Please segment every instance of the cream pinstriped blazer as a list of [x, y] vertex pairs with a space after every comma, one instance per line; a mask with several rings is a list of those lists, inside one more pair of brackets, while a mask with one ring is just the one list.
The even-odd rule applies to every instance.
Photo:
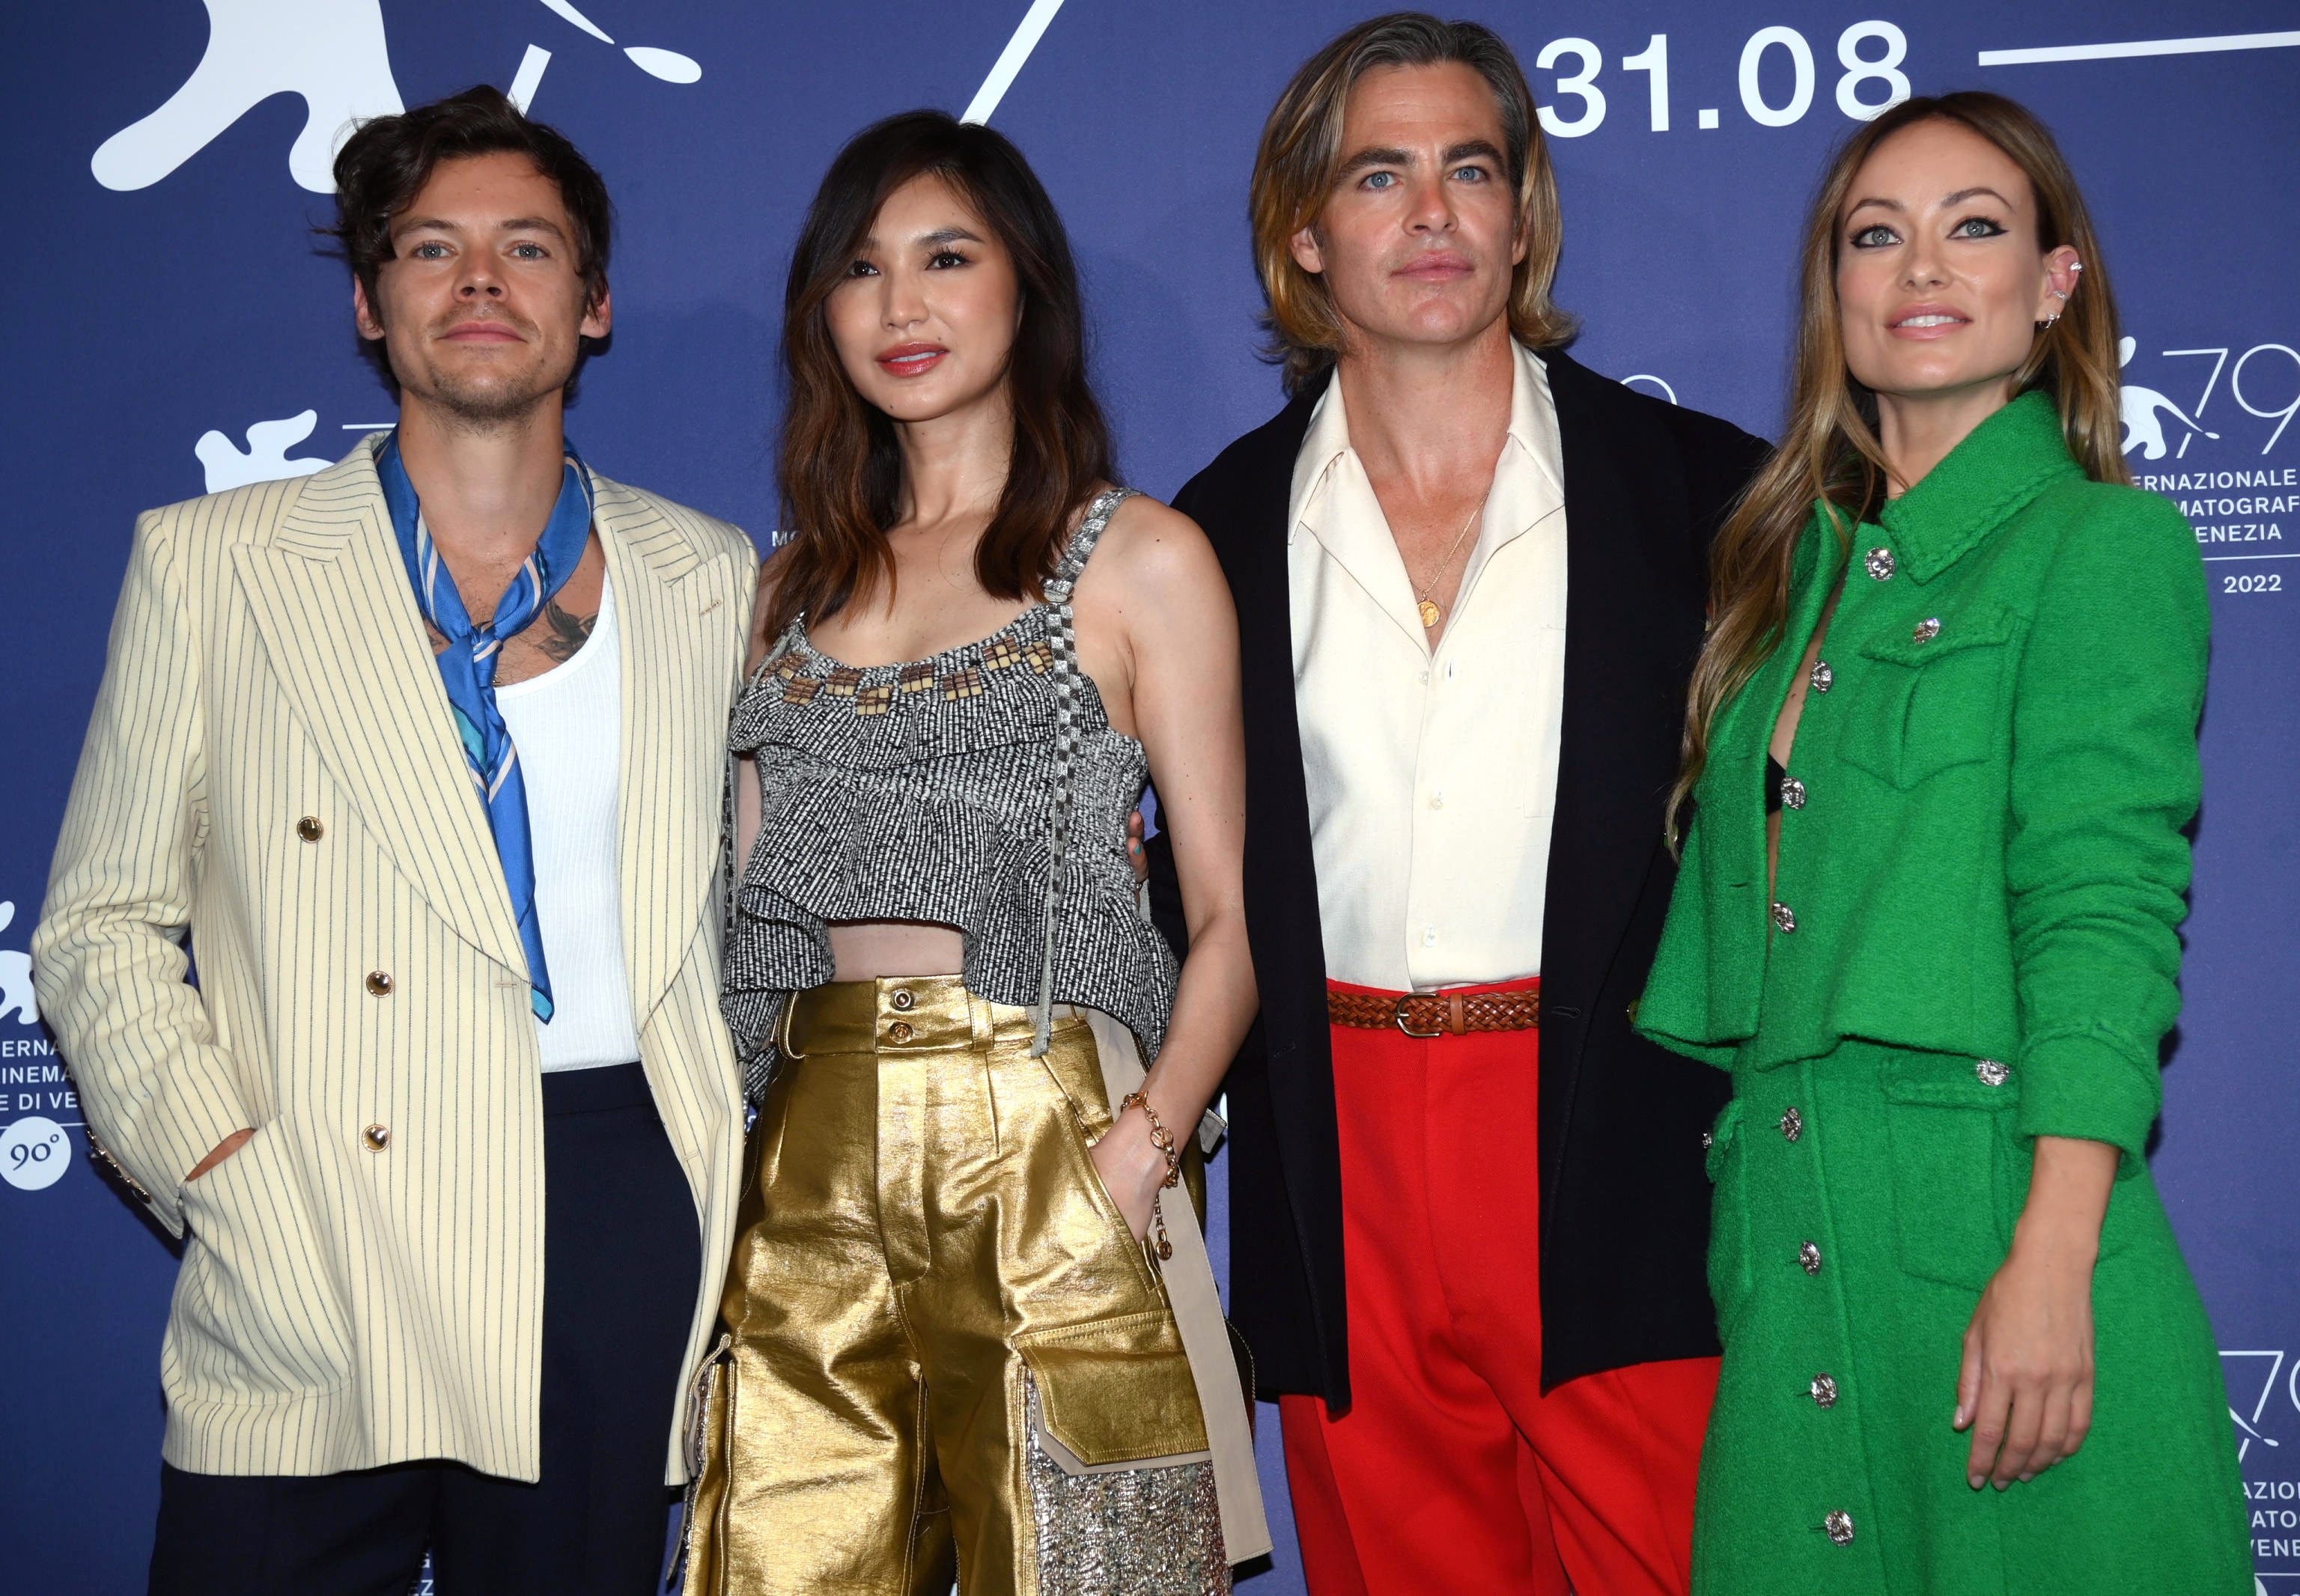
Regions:
[[[539, 1054], [510, 899], [379, 490], [370, 439], [319, 475], [243, 487], [146, 513], [139, 520], [99, 698], [63, 826], [34, 954], [40, 1002], [79, 1089], [91, 1129], [171, 1234], [191, 1229], [162, 1345], [168, 1461], [215, 1474], [318, 1474], [435, 1458], [530, 1482], [538, 1477], [544, 1203]], [[601, 478], [594, 512], [619, 611], [623, 705], [619, 860], [626, 957], [647, 1080], [697, 1204], [703, 1251], [688, 1354], [691, 1370], [713, 1325], [740, 1182], [742, 1111], [737, 1069], [717, 1007], [724, 741], [753, 603], [755, 552], [736, 528]], [[240, 1152], [187, 1187], [184, 1174], [238, 1127], [257, 1131]], [[676, 1415], [664, 1414], [671, 1483], [685, 1478]], [[389, 974], [388, 995], [370, 993], [371, 972]], [[199, 985], [187, 985], [187, 933]]]

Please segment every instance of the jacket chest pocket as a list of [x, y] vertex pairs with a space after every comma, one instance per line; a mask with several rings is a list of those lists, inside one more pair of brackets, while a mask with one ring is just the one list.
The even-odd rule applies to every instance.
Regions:
[[1901, 789], [1912, 788], [1945, 769], [1989, 758], [2004, 721], [1998, 707], [2014, 653], [2012, 617], [2000, 611], [1925, 619], [1909, 632], [1861, 644], [1856, 651], [1863, 665], [1855, 703], [1847, 706], [1840, 752], [1846, 761]]

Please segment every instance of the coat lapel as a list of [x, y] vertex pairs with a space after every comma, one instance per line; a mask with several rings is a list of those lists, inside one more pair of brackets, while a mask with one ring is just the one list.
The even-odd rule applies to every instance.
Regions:
[[1243, 703], [1246, 734], [1248, 832], [1260, 856], [1248, 877], [1249, 936], [1286, 961], [1296, 979], [1264, 980], [1261, 995], [1276, 1093], [1283, 1099], [1298, 1085], [1323, 1101], [1287, 1104], [1315, 1119], [1332, 1117], [1331, 1097], [1323, 1075], [1305, 1078], [1281, 1065], [1296, 1046], [1312, 1045], [1322, 1060], [1326, 1035], [1324, 950], [1317, 930], [1316, 879], [1294, 676], [1288, 555], [1288, 511], [1294, 469], [1319, 389], [1298, 395], [1259, 433], [1259, 453], [1237, 499], [1207, 507], [1206, 527], [1225, 564], [1239, 613]]
[[269, 541], [234, 550], [238, 577], [278, 679], [344, 797], [406, 879], [460, 937], [523, 979], [528, 972], [494, 840], [442, 686], [377, 480], [370, 437], [336, 466], [312, 478]]
[[1576, 1006], [1593, 1000], [1635, 905], [1662, 836], [1661, 799], [1671, 780], [1683, 703], [1682, 675], [1698, 644], [1698, 631], [1673, 637], [1670, 564], [1655, 539], [1685, 526], [1684, 508], [1669, 505], [1652, 464], [1669, 441], [1628, 428], [1597, 409], [1599, 378], [1554, 351], [1546, 355], [1557, 415], [1566, 511], [1567, 625], [1556, 798], [1543, 935], [1544, 999]]
[[615, 597], [621, 640], [621, 713], [618, 860], [624, 946], [635, 1019], [642, 1027], [674, 977], [708, 904], [721, 844], [721, 811], [725, 788], [725, 724], [739, 666], [739, 644], [712, 646], [738, 618], [736, 556], [726, 552], [706, 559], [652, 502], [620, 484], [597, 478], [596, 521]]
[[[1540, 1063], [1541, 1218], [1546, 1262], [1552, 1236], [1579, 1223], [1564, 1188], [1569, 1132], [1598, 1110], [1579, 1108], [1593, 1040], [1617, 1034], [1644, 973], [1625, 991], [1605, 993], [1636, 917], [1665, 902], [1671, 877], [1662, 843], [1663, 799], [1675, 776], [1687, 671], [1700, 646], [1704, 568], [1688, 531], [1693, 517], [1673, 439], [1612, 383], [1554, 351], [1546, 354], [1559, 428], [1568, 541], [1567, 634], [1556, 797], [1544, 915], [1542, 980], [1545, 1025]], [[1614, 1043], [1598, 1041], [1596, 1058], [1619, 1058]]]
[[1276, 1170], [1258, 1177], [1274, 1226], [1298, 1224], [1298, 1264], [1292, 1243], [1258, 1256], [1286, 1272], [1274, 1288], [1278, 1302], [1299, 1289], [1307, 1315], [1290, 1327], [1304, 1343], [1286, 1354], [1290, 1367], [1345, 1405], [1349, 1391], [1341, 1223], [1342, 1188], [1315, 863], [1295, 686], [1288, 539], [1293, 470], [1321, 386], [1315, 385], [1252, 436], [1240, 458], [1226, 457], [1177, 499], [1203, 525], [1221, 559], [1238, 611], [1246, 757], [1247, 920], [1260, 993], [1267, 1107], [1259, 1106], [1249, 1065], [1236, 1102], [1243, 1138], [1271, 1137]]

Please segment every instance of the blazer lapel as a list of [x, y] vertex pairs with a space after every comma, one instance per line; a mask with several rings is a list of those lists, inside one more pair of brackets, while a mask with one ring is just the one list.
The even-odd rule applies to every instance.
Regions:
[[312, 478], [270, 540], [233, 551], [240, 586], [282, 688], [351, 808], [412, 885], [460, 937], [523, 979], [528, 973], [494, 839], [460, 741], [378, 484], [369, 437], [336, 466]]
[[675, 976], [706, 909], [719, 859], [727, 719], [740, 663], [738, 642], [721, 647], [735, 615], [736, 557], [727, 552], [707, 559], [650, 501], [617, 483], [597, 478], [596, 521], [614, 594], [621, 648], [621, 711], [618, 862], [626, 960], [635, 1019], [642, 1027]]
[[1588, 1000], [1618, 943], [1661, 836], [1659, 798], [1671, 780], [1675, 741], [1669, 718], [1682, 713], [1682, 694], [1671, 686], [1679, 652], [1656, 619], [1666, 601], [1652, 543], [1658, 522], [1653, 486], [1639, 480], [1640, 457], [1667, 440], [1620, 434], [1594, 411], [1588, 389], [1601, 381], [1560, 353], [1546, 354], [1562, 444], [1568, 552], [1566, 653], [1556, 802], [1543, 942], [1545, 999], [1577, 1003]]
[[[1248, 877], [1249, 935], [1273, 964], [1282, 960], [1291, 978], [1264, 979], [1261, 996], [1275, 1093], [1284, 1098], [1296, 1086], [1324, 1088], [1324, 1076], [1307, 1083], [1284, 1062], [1298, 1046], [1312, 1044], [1322, 1060], [1326, 1034], [1323, 950], [1318, 930], [1316, 879], [1294, 677], [1288, 553], [1288, 512], [1294, 467], [1318, 395], [1315, 390], [1297, 396], [1257, 435], [1259, 450], [1235, 500], [1207, 507], [1207, 527], [1224, 561], [1239, 615], [1243, 706], [1246, 736], [1248, 831], [1258, 856]], [[1331, 1118], [1330, 1092], [1323, 1092], [1322, 1103], [1288, 1104], [1318, 1118]]]
[[[1544, 1001], [1565, 1024], [1542, 1050], [1542, 1155], [1546, 1193], [1565, 1164], [1562, 1139], [1579, 1085], [1581, 1056], [1597, 1018], [1594, 1008], [1646, 892], [1669, 881], [1662, 834], [1664, 796], [1674, 778], [1684, 702], [1684, 674], [1701, 645], [1704, 568], [1686, 530], [1690, 511], [1669, 433], [1621, 397], [1617, 386], [1554, 351], [1546, 354], [1561, 439], [1568, 540], [1567, 638], [1556, 799], [1543, 931]], [[1556, 1209], [1546, 1194], [1542, 1222], [1546, 1233]]]

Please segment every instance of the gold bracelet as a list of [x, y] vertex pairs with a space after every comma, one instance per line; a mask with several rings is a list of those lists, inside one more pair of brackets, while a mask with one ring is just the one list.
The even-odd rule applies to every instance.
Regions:
[[1179, 1147], [1142, 1092], [1137, 1090], [1122, 1098], [1118, 1110], [1120, 1115], [1133, 1108], [1140, 1108], [1149, 1124], [1151, 1141], [1166, 1162], [1167, 1171], [1162, 1185], [1164, 1189], [1172, 1189], [1179, 1184], [1181, 1158]]
[[1118, 1110], [1121, 1116], [1130, 1108], [1140, 1108], [1149, 1124], [1152, 1143], [1166, 1160], [1167, 1170], [1159, 1193], [1154, 1193], [1154, 1251], [1161, 1262], [1171, 1259], [1173, 1250], [1162, 1213], [1162, 1192], [1179, 1185], [1181, 1159], [1179, 1150], [1142, 1092], [1137, 1090], [1121, 1099]]

